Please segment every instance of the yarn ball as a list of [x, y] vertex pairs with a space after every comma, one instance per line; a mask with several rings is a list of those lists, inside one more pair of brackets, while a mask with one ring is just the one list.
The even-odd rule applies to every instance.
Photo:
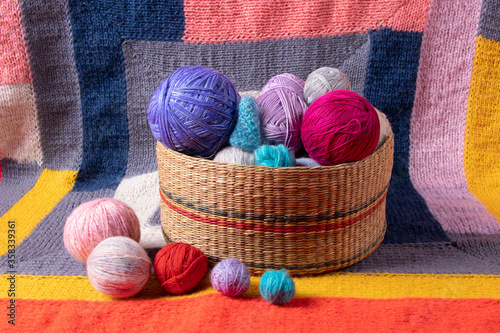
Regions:
[[207, 157], [211, 156], [228, 142], [237, 120], [240, 97], [233, 83], [224, 75], [213, 69], [197, 66], [186, 66], [178, 69], [169, 75], [167, 79], [162, 82], [152, 95], [148, 110], [148, 121], [154, 137], [168, 148], [192, 156]]
[[260, 111], [259, 107], [255, 98], [251, 96], [246, 96], [241, 98], [241, 101], [239, 105], [238, 117], [235, 128], [230, 137], [229, 143], [233, 146], [245, 150], [252, 151], [256, 150], [261, 144], [261, 136], [259, 115]]
[[110, 198], [101, 198], [83, 203], [73, 210], [66, 220], [63, 233], [64, 244], [68, 252], [78, 261], [85, 263], [92, 250], [103, 240], [115, 236], [122, 236], [129, 237], [138, 242], [141, 235], [139, 220], [131, 207], [124, 203], [118, 200]]
[[376, 148], [377, 149], [383, 144], [389, 135], [391, 131], [391, 126], [389, 121], [384, 113], [376, 109], [377, 113], [380, 123], [380, 133], [378, 142]]
[[342, 163], [358, 161], [370, 155], [375, 149], [379, 140], [380, 124], [376, 110], [367, 100], [354, 92], [346, 90], [334, 90], [322, 96], [312, 103], [305, 114], [302, 126], [302, 137], [305, 149], [310, 157], [323, 165], [334, 165]]
[[322, 95], [334, 90], [351, 90], [351, 84], [348, 77], [343, 72], [336, 68], [326, 67], [321, 67], [310, 73], [305, 81], [304, 92], [304, 98], [307, 105], [309, 105]]
[[320, 166], [322, 165], [309, 157], [302, 157], [296, 159], [296, 166], [312, 167], [315, 166]]
[[228, 163], [244, 165], [255, 165], [255, 157], [254, 153], [249, 151], [245, 151], [239, 148], [231, 146], [227, 146], [217, 153], [214, 159], [215, 162], [224, 163]]
[[225, 259], [218, 263], [213, 269], [210, 276], [212, 285], [214, 289], [226, 296], [235, 297], [244, 294], [248, 289], [250, 285], [250, 274], [246, 266], [237, 259], [235, 258], [228, 258], [230, 259]]
[[205, 275], [208, 269], [208, 258], [202, 251], [195, 247], [185, 243], [172, 243], [166, 245], [156, 254], [154, 262], [154, 272], [156, 279], [160, 282], [161, 286], [167, 293], [174, 294], [180, 294], [185, 293], [193, 289], [198, 285]]
[[257, 165], [272, 167], [286, 167], [295, 166], [295, 160], [294, 153], [283, 145], [273, 146], [267, 145], [263, 145], [255, 151], [255, 159]]
[[88, 278], [95, 289], [107, 295], [117, 298], [124, 298], [132, 296], [140, 292], [147, 282], [151, 274], [151, 262], [146, 252], [140, 244], [130, 238], [121, 236], [116, 236], [104, 240], [97, 245], [88, 257], [86, 265]]
[[264, 273], [261, 278], [259, 286], [260, 293], [262, 297], [272, 304], [280, 305], [288, 303], [292, 300], [295, 294], [295, 285], [293, 280], [285, 269], [281, 269], [280, 271], [275, 270], [271, 270]]
[[286, 73], [272, 77], [269, 81], [263, 88], [257, 100], [259, 106], [261, 110], [260, 118], [263, 134], [269, 144], [282, 144], [296, 152], [302, 148], [301, 139], [301, 124], [303, 115], [307, 108], [307, 106], [303, 98], [304, 81], [292, 74]]
[[255, 98], [258, 98], [259, 94], [260, 96], [260, 91], [256, 90], [252, 90], [248, 91], [240, 92], [241, 99], [242, 98], [246, 96], [251, 96]]

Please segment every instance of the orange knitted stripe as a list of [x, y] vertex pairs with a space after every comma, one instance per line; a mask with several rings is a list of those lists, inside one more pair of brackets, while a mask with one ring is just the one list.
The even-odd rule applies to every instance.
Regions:
[[195, 43], [208, 43], [263, 40], [300, 37], [315, 37], [359, 33], [382, 26], [389, 26], [396, 30], [411, 31], [423, 31], [427, 17], [427, 9], [429, 0], [381, 0], [377, 1], [347, 0], [336, 1], [326, 0], [286, 0], [276, 1], [260, 0], [256, 1], [238, 0], [224, 0], [216, 2], [205, 0], [185, 0], [184, 4], [185, 18], [185, 30], [184, 41]]
[[23, 29], [21, 19], [21, 14], [18, 0], [1, 0], [0, 5], [0, 85], [6, 85], [18, 83], [31, 83], [32, 79]]
[[[500, 325], [498, 311], [500, 307], [500, 300], [482, 299], [440, 299], [418, 298], [390, 299], [329, 298], [325, 297], [311, 298], [295, 298], [289, 304], [282, 306], [274, 306], [260, 298], [229, 298], [216, 293], [197, 297], [173, 300], [152, 299], [148, 300], [82, 301], [30, 300], [15, 300], [16, 329], [27, 332], [156, 332], [160, 331], [177, 332], [258, 332], [266, 331], [317, 332], [330, 332], [333, 328], [337, 331], [363, 332], [494, 332]], [[12, 327], [7, 321], [6, 315], [0, 323], [0, 332]], [[6, 305], [10, 300], [4, 299], [1, 304]], [[4, 305], [4, 313], [8, 310]]]

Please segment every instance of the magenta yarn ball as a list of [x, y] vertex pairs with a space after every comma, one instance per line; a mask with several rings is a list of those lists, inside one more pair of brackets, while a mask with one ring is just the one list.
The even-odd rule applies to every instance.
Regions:
[[302, 133], [302, 140], [305, 148], [311, 158], [323, 165], [334, 165], [362, 160], [371, 154], [375, 149], [379, 140], [380, 122], [376, 110], [366, 99], [354, 92], [346, 90], [334, 90], [316, 99], [307, 110], [304, 116], [301, 129]]
[[234, 297], [242, 295], [248, 290], [250, 283], [250, 274], [246, 266], [237, 259], [235, 257], [223, 260], [214, 267], [211, 273], [211, 283], [214, 289], [226, 296]]
[[301, 138], [301, 124], [304, 113], [308, 107], [303, 98], [304, 84], [306, 83], [301, 79], [292, 74], [286, 73], [272, 77], [263, 88], [257, 100], [257, 102], [261, 110], [260, 119], [263, 135], [270, 145], [276, 145], [282, 144], [295, 152], [299, 151], [302, 147]]
[[139, 221], [135, 213], [131, 207], [124, 203], [118, 200], [110, 198], [101, 198], [83, 203], [76, 208], [72, 212], [67, 218], [63, 232], [64, 244], [68, 252], [78, 261], [85, 263], [92, 250], [102, 241], [110, 237], [117, 236], [123, 236], [128, 237], [138, 242], [141, 234]]

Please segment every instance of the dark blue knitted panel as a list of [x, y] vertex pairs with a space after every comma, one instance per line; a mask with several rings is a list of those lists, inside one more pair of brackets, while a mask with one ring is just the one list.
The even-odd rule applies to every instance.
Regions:
[[484, 38], [490, 39], [491, 40], [500, 41], [500, 1], [496, 0], [483, 0], [482, 5], [478, 33], [480, 35]]
[[124, 176], [127, 165], [129, 138], [127, 116], [125, 68], [121, 43], [129, 39], [181, 41], [184, 29], [183, 1], [168, 1], [138, 0], [132, 1], [110, 0], [97, 0], [91, 1], [69, 0], [74, 47], [74, 55], [80, 83], [83, 133], [83, 158], [74, 189], [91, 191], [103, 188], [116, 188]]
[[395, 138], [394, 165], [387, 200], [387, 219], [388, 227], [384, 243], [409, 243], [449, 241], [440, 225], [431, 214], [424, 200], [412, 185], [409, 174], [409, 153], [410, 145], [409, 138], [412, 109], [414, 100], [420, 52], [422, 33], [402, 32], [387, 28], [376, 31], [370, 33], [371, 44], [364, 95], [375, 107], [386, 114], [392, 126]]

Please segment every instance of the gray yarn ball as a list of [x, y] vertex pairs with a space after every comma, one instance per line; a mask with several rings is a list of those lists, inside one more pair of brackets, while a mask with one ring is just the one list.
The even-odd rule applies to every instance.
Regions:
[[351, 85], [347, 76], [341, 71], [339, 69], [327, 67], [322, 67], [317, 69], [308, 75], [304, 88], [304, 100], [308, 106], [321, 96], [333, 90], [337, 90], [341, 89], [346, 90], [351, 90]]

